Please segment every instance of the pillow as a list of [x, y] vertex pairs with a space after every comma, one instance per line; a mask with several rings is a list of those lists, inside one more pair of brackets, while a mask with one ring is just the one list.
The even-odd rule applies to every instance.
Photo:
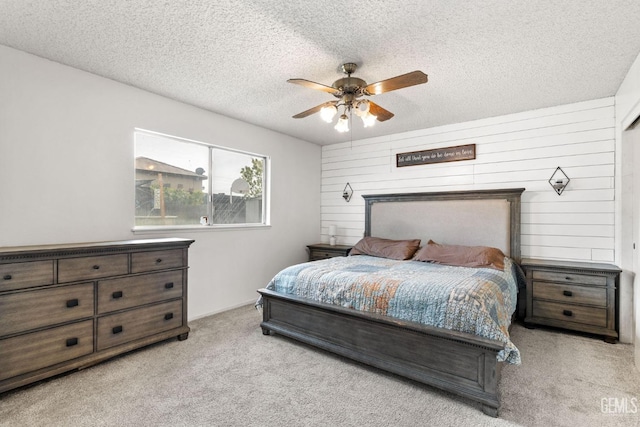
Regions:
[[505, 256], [501, 250], [496, 248], [479, 246], [441, 245], [429, 240], [428, 244], [420, 249], [414, 256], [413, 260], [431, 262], [448, 265], [468, 267], [486, 267], [500, 270], [504, 270], [504, 260]]
[[420, 245], [420, 239], [406, 240], [395, 240], [372, 237], [364, 237], [350, 250], [350, 255], [368, 255], [398, 260], [406, 260], [412, 258], [416, 251]]

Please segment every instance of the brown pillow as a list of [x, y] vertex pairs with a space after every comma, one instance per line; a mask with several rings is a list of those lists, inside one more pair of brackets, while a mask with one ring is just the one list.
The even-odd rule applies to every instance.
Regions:
[[448, 265], [468, 267], [487, 267], [502, 270], [504, 269], [504, 260], [505, 256], [501, 250], [496, 248], [480, 246], [441, 245], [429, 240], [428, 244], [420, 249], [414, 256], [413, 260], [431, 262]]
[[357, 255], [361, 254], [398, 260], [405, 260], [409, 259], [413, 256], [420, 245], [420, 239], [406, 240], [395, 240], [372, 237], [364, 237], [350, 250], [350, 255]]

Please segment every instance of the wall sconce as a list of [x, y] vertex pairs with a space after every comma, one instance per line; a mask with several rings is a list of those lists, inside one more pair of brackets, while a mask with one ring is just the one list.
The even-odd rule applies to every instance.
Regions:
[[557, 168], [549, 180], [550, 185], [552, 186], [558, 195], [561, 195], [564, 190], [569, 183], [570, 179], [559, 166]]
[[349, 183], [347, 183], [343, 191], [342, 197], [344, 198], [346, 202], [349, 202], [352, 196], [353, 192], [353, 191]]

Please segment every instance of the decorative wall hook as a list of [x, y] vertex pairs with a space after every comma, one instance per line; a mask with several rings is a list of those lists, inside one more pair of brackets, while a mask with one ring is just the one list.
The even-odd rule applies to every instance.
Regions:
[[342, 197], [344, 198], [346, 202], [349, 202], [351, 198], [353, 193], [353, 189], [351, 187], [349, 183], [347, 183], [343, 191]]
[[557, 168], [549, 180], [550, 185], [552, 186], [558, 195], [561, 195], [564, 190], [569, 183], [570, 179], [559, 166]]

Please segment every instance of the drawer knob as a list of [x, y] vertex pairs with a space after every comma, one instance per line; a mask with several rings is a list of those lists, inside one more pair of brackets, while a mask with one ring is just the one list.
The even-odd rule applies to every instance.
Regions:
[[569, 281], [573, 280], [572, 277], [568, 276], [567, 277], [566, 275], [565, 280]]
[[174, 287], [174, 283], [172, 282], [167, 282], [169, 283], [165, 283], [165, 289], [172, 289]]
[[124, 331], [122, 326], [117, 326], [112, 328], [112, 333], [114, 334], [118, 334]]
[[70, 338], [66, 340], [66, 345], [67, 347], [71, 347], [77, 345], [78, 343], [78, 338]]
[[66, 301], [66, 307], [69, 308], [75, 307], [79, 305], [79, 300], [77, 299], [71, 299]]
[[12, 279], [12, 275], [8, 274], [3, 276], [3, 280], [10, 280]]
[[91, 267], [95, 270], [97, 270], [101, 267], [98, 265], [93, 265], [93, 267]]
[[114, 299], [118, 299], [123, 297], [123, 292], [121, 291], [116, 291], [112, 293], [112, 298]]
[[166, 315], [165, 313], [164, 320], [169, 320], [173, 318], [173, 313], [167, 313]]
[[564, 290], [563, 293], [564, 296], [571, 297], [573, 295], [572, 291]]
[[162, 261], [162, 259], [161, 258], [157, 258], [156, 261], [156, 263], [161, 263]]
[[563, 315], [570, 317], [573, 315], [572, 311], [570, 310], [563, 310]]

